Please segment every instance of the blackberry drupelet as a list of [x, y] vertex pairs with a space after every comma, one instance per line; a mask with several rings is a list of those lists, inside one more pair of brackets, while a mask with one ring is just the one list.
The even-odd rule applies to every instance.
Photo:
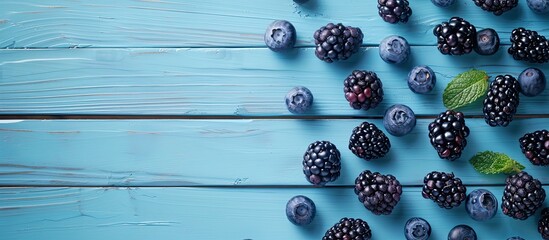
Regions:
[[359, 201], [363, 203], [364, 207], [376, 215], [386, 215], [390, 214], [399, 201], [402, 193], [402, 187], [399, 181], [392, 175], [384, 175], [377, 172], [373, 172], [366, 170], [361, 173], [355, 180], [355, 192], [358, 196]]
[[437, 203], [439, 207], [443, 208], [448, 209], [459, 206], [466, 198], [466, 188], [462, 182], [460, 178], [455, 177], [453, 173], [449, 173], [433, 171], [424, 177], [424, 185], [422, 191], [422, 196], [427, 199], [430, 199]]
[[335, 181], [340, 175], [341, 164], [340, 161], [341, 157], [339, 151], [334, 144], [328, 141], [316, 141], [309, 145], [303, 157], [303, 171], [308, 181], [313, 184], [322, 186], [329, 182]]
[[376, 73], [372, 71], [354, 70], [344, 81], [344, 89], [345, 97], [348, 102], [353, 109], [360, 109], [367, 110], [371, 108], [376, 108], [383, 99], [384, 94], [383, 90], [383, 86], [381, 81], [378, 77]]
[[517, 6], [519, 0], [473, 0], [476, 5], [486, 11], [491, 12], [495, 15], [498, 16], [504, 13], [505, 12], [510, 10]]
[[515, 113], [516, 113], [519, 103], [520, 84], [515, 78], [509, 75], [499, 75], [490, 83], [490, 87], [483, 102], [483, 111], [485, 120], [487, 124], [493, 127], [498, 126], [506, 127], [513, 119]]
[[511, 45], [508, 50], [508, 53], [512, 55], [515, 60], [521, 60], [526, 61], [532, 63], [542, 63], [549, 62], [549, 42], [545, 36], [539, 35], [536, 31], [528, 30], [524, 28], [517, 28], [512, 31], [510, 39]]
[[354, 53], [358, 52], [363, 42], [363, 34], [360, 28], [356, 27], [346, 26], [340, 23], [336, 24], [330, 23], [314, 32], [314, 36], [316, 48], [315, 49], [315, 54], [319, 59], [329, 63], [340, 60], [345, 60], [352, 56]]
[[389, 152], [391, 145], [388, 137], [384, 134], [382, 130], [378, 129], [376, 125], [368, 122], [363, 122], [362, 124], [354, 128], [351, 136], [349, 142], [349, 148], [355, 155], [368, 161], [372, 159], [375, 159], [383, 157]]
[[522, 171], [522, 172], [506, 177], [506, 185], [503, 194], [501, 208], [504, 214], [516, 219], [525, 220], [536, 212], [536, 210], [540, 208], [545, 200], [546, 194], [539, 180], [534, 178], [526, 172]]
[[412, 9], [410, 8], [408, 0], [378, 0], [378, 13], [381, 18], [386, 22], [390, 23], [395, 24], [399, 22], [406, 23], [408, 22], [409, 18], [412, 14]]
[[372, 236], [371, 230], [367, 222], [361, 219], [343, 218], [328, 230], [325, 234], [322, 240], [370, 240]]
[[544, 208], [542, 211], [540, 218], [538, 222], [538, 232], [541, 234], [542, 238], [546, 240], [549, 239], [549, 208]]
[[437, 45], [439, 50], [442, 54], [449, 55], [461, 55], [470, 53], [474, 49], [476, 40], [476, 30], [475, 26], [471, 24], [467, 21], [462, 18], [458, 17], [452, 17], [448, 22], [444, 22], [438, 25], [433, 29], [433, 33], [437, 39]]
[[532, 164], [537, 165], [545, 166], [549, 165], [549, 131], [545, 129], [544, 130], [540, 130], [530, 133], [525, 134], [524, 136], [519, 139], [519, 141], [522, 152], [526, 157]]
[[440, 158], [453, 161], [459, 158], [463, 150], [467, 144], [466, 138], [470, 132], [469, 128], [465, 125], [465, 118], [463, 113], [451, 110], [446, 111], [441, 113], [428, 127], [431, 145], [436, 149]]

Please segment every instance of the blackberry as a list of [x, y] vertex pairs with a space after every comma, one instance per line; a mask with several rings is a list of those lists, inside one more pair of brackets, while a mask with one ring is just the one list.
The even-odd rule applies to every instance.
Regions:
[[309, 145], [303, 157], [303, 171], [308, 181], [315, 185], [324, 185], [329, 182], [335, 181], [340, 175], [341, 164], [340, 162], [341, 158], [339, 150], [337, 149], [335, 145], [328, 141], [316, 141]]
[[438, 117], [428, 126], [430, 140], [431, 144], [437, 151], [440, 158], [453, 161], [459, 158], [463, 150], [467, 144], [466, 138], [470, 132], [469, 128], [465, 125], [465, 118], [463, 113], [451, 110], [447, 110], [447, 111], [440, 113]]
[[386, 22], [390, 23], [395, 24], [399, 22], [406, 23], [408, 22], [409, 18], [412, 14], [412, 10], [409, 6], [408, 0], [378, 0], [378, 13], [381, 18]]
[[375, 72], [371, 71], [355, 70], [344, 80], [344, 89], [345, 97], [348, 102], [353, 109], [360, 109], [367, 110], [371, 108], [376, 108], [383, 99], [384, 94], [383, 89], [382, 83]]
[[517, 6], [519, 0], [473, 0], [476, 5], [486, 11], [491, 12], [495, 15], [498, 16], [504, 13], [505, 12], [510, 10]]
[[542, 211], [541, 216], [538, 222], [538, 232], [541, 234], [542, 238], [546, 240], [549, 239], [549, 208], [544, 208]]
[[329, 63], [340, 60], [345, 60], [352, 56], [354, 53], [358, 52], [363, 41], [363, 34], [360, 28], [356, 27], [346, 26], [340, 23], [336, 24], [330, 23], [314, 32], [314, 36], [316, 48], [315, 49], [315, 54], [319, 59]]
[[508, 49], [508, 53], [512, 55], [515, 60], [519, 60], [526, 61], [532, 63], [542, 63], [549, 62], [549, 41], [543, 36], [539, 35], [536, 31], [528, 30], [524, 28], [517, 28], [512, 31], [510, 39], [511, 45]]
[[514, 114], [516, 113], [519, 102], [520, 83], [513, 77], [509, 75], [499, 75], [490, 83], [490, 87], [483, 102], [484, 107], [483, 108], [484, 117], [487, 124], [493, 127], [498, 126], [506, 127], [513, 119]]
[[349, 148], [355, 155], [368, 161], [372, 159], [375, 159], [383, 157], [389, 152], [391, 145], [388, 137], [375, 125], [371, 123], [367, 122], [363, 122], [362, 124], [354, 128], [351, 136], [349, 142]]
[[437, 203], [439, 207], [443, 208], [448, 209], [459, 206], [466, 198], [466, 188], [463, 184], [460, 178], [455, 177], [453, 173], [449, 173], [433, 171], [424, 177], [424, 185], [422, 190], [422, 194], [423, 198], [430, 199]]
[[433, 33], [437, 39], [437, 45], [439, 50], [442, 54], [449, 55], [461, 55], [470, 53], [474, 49], [476, 40], [476, 30], [475, 26], [471, 24], [467, 21], [462, 18], [458, 17], [452, 17], [448, 22], [444, 22], [435, 26]]
[[372, 173], [371, 171], [367, 170], [361, 173], [355, 180], [355, 192], [358, 196], [359, 201], [363, 203], [364, 207], [376, 215], [386, 215], [390, 214], [399, 201], [402, 193], [402, 187], [399, 181], [392, 175], [384, 175], [377, 172]]
[[526, 172], [522, 171], [522, 172], [506, 177], [506, 185], [503, 194], [501, 208], [504, 214], [516, 219], [525, 220], [536, 212], [541, 206], [545, 200], [546, 194], [539, 180], [534, 178]]
[[371, 230], [367, 222], [361, 219], [343, 218], [328, 230], [325, 234], [322, 240], [370, 240], [372, 236]]
[[544, 129], [545, 130], [540, 130], [530, 133], [525, 134], [524, 136], [519, 139], [519, 141], [522, 152], [526, 157], [532, 164], [537, 165], [545, 166], [549, 165], [549, 131]]

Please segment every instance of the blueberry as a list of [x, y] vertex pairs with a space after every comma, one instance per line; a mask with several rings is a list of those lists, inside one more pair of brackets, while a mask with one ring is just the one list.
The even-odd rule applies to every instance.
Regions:
[[448, 7], [454, 4], [456, 0], [431, 0], [433, 4], [437, 6], [438, 7]]
[[549, 13], [549, 0], [527, 0], [527, 4], [528, 6], [533, 12], [541, 14]]
[[385, 62], [393, 64], [398, 64], [403, 62], [407, 60], [410, 53], [410, 47], [406, 39], [400, 36], [392, 35], [382, 40], [379, 46], [379, 55]]
[[470, 192], [466, 199], [466, 210], [471, 218], [477, 221], [483, 221], [488, 220], [494, 217], [497, 211], [498, 207], [498, 202], [494, 195], [490, 191], [483, 189], [477, 189], [471, 192]]
[[450, 231], [448, 235], [448, 240], [477, 240], [477, 236], [475, 231], [474, 230], [474, 229], [467, 225], [458, 225], [453, 228]]
[[405, 225], [405, 229], [404, 233], [407, 240], [425, 240], [429, 239], [431, 232], [431, 227], [430, 225], [425, 219], [417, 217], [413, 217], [408, 220]]
[[287, 202], [286, 209], [286, 214], [289, 221], [296, 225], [304, 226], [310, 224], [313, 220], [316, 214], [316, 207], [313, 201], [309, 197], [298, 195], [293, 197]]
[[498, 34], [495, 30], [490, 28], [487, 28], [477, 32], [476, 38], [476, 42], [474, 50], [479, 54], [482, 55], [492, 55], [496, 53], [499, 49], [500, 43], [499, 35]]
[[311, 92], [308, 88], [301, 86], [297, 86], [299, 87], [295, 87], [288, 92], [285, 98], [286, 105], [288, 110], [292, 113], [297, 114], [301, 114], [306, 112], [312, 107], [313, 101], [313, 96]]
[[520, 86], [520, 90], [523, 95], [530, 97], [536, 96], [543, 92], [546, 86], [546, 78], [544, 74], [540, 69], [536, 68], [527, 68], [520, 74], [518, 79]]
[[383, 120], [383, 124], [387, 131], [391, 134], [395, 136], [403, 136], [411, 132], [414, 127], [415, 127], [416, 123], [416, 118], [414, 112], [408, 106], [399, 104], [395, 104], [387, 109], [384, 116]]
[[506, 240], [526, 240], [520, 237], [516, 236], [515, 237], [511, 237]]
[[289, 22], [284, 20], [277, 20], [270, 24], [265, 33], [264, 38], [266, 45], [272, 50], [277, 52], [290, 49], [294, 47], [296, 40], [296, 30], [293, 25]]
[[407, 81], [410, 89], [415, 93], [424, 94], [429, 92], [433, 89], [436, 82], [436, 76], [434, 72], [430, 67], [426, 66], [416, 66], [409, 72]]

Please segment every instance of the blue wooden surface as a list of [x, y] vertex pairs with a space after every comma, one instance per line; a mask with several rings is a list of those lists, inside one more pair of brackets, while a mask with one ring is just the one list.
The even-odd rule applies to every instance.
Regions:
[[[392, 148], [386, 157], [368, 162], [357, 157], [348, 150], [348, 143], [352, 130], [363, 120], [291, 120], [287, 119], [273, 120], [85, 120], [25, 121], [0, 125], [0, 133], [4, 142], [0, 147], [0, 153], [3, 160], [0, 164], [0, 184], [23, 186], [27, 184], [38, 185], [93, 186], [199, 186], [203, 185], [242, 186], [309, 186], [302, 172], [302, 156], [309, 144], [317, 140], [330, 140], [340, 149], [342, 156], [342, 173], [340, 178], [331, 185], [354, 186], [354, 181], [360, 172], [367, 169], [393, 174], [405, 185], [420, 185], [427, 173], [434, 170], [453, 172], [468, 185], [494, 185], [504, 183], [505, 175], [487, 176], [477, 173], [467, 161], [477, 152], [489, 150], [506, 153], [527, 167], [527, 171], [545, 183], [549, 182], [546, 168], [532, 166], [521, 152], [518, 140], [524, 133], [547, 127], [547, 119], [517, 119], [506, 129], [489, 128], [483, 119], [471, 118], [466, 122], [472, 131], [461, 160], [450, 162], [439, 159], [436, 152], [429, 143], [427, 126], [432, 119], [420, 119], [415, 129], [405, 137], [388, 136], [392, 144]], [[382, 127], [381, 119], [367, 120]]]
[[[450, 228], [463, 223], [473, 226], [481, 239], [503, 239], [516, 235], [529, 239], [540, 239], [535, 227], [540, 212], [526, 221], [514, 220], [500, 213], [492, 220], [480, 223], [469, 218], [462, 207], [448, 211], [421, 197], [419, 186], [425, 173], [434, 170], [454, 172], [471, 189], [488, 188], [500, 199], [505, 175], [485, 176], [474, 171], [467, 160], [478, 151], [491, 150], [505, 153], [525, 165], [527, 170], [546, 186], [549, 182], [546, 168], [532, 166], [519, 151], [518, 138], [525, 133], [549, 127], [549, 90], [534, 98], [522, 97], [516, 121], [506, 128], [490, 128], [483, 122], [479, 102], [463, 109], [472, 132], [463, 157], [454, 163], [440, 160], [428, 142], [427, 125], [444, 107], [441, 103], [442, 90], [454, 76], [470, 68], [486, 70], [490, 75], [505, 74], [517, 75], [527, 66], [536, 66], [549, 74], [549, 64], [532, 65], [514, 61], [506, 52], [511, 29], [522, 26], [549, 36], [549, 15], [534, 15], [522, 0], [516, 9], [500, 17], [484, 12], [469, 0], [461, 0], [449, 9], [436, 8], [429, 0], [412, 1], [413, 15], [408, 24], [389, 25], [380, 19], [373, 0], [312, 0], [301, 7], [290, 0], [180, 0], [176, 1], [152, 0], [91, 1], [53, 0], [5, 0], [0, 2], [0, 115], [3, 119], [25, 118], [43, 118], [47, 120], [0, 121], [0, 239], [270, 239], [319, 239], [329, 227], [343, 217], [361, 217], [372, 226], [374, 239], [402, 239], [403, 224], [411, 216], [425, 217], [433, 227], [433, 239], [444, 239]], [[373, 122], [383, 129], [380, 118], [387, 107], [397, 103], [408, 104], [420, 117], [416, 129], [406, 137], [389, 137], [393, 146], [388, 157], [367, 162], [356, 157], [346, 147], [352, 129], [364, 120]], [[464, 17], [480, 29], [490, 27], [498, 31], [504, 44], [495, 56], [443, 56], [436, 50], [432, 27], [452, 16]], [[391, 216], [375, 216], [362, 207], [352, 189], [354, 178], [364, 169], [393, 174], [405, 185], [402, 200]], [[348, 61], [331, 64], [322, 63], [314, 55], [312, 32], [328, 22], [338, 22], [362, 28], [365, 33], [364, 44], [359, 54]], [[316, 140], [331, 140], [342, 151], [343, 171], [340, 179], [324, 188], [310, 187], [301, 173], [301, 157], [308, 144]], [[366, 112], [350, 109], [342, 94], [342, 80], [354, 69], [375, 70], [382, 79], [386, 94], [383, 102], [377, 109]], [[263, 38], [265, 27], [275, 19], [287, 19], [297, 27], [299, 48], [287, 53], [275, 53], [264, 47]], [[310, 227], [302, 228], [292, 225], [283, 214], [286, 201], [297, 193], [311, 197], [318, 205], [318, 216]], [[403, 35], [412, 45], [412, 58], [403, 65], [388, 65], [379, 58], [377, 45], [382, 38], [394, 34]], [[296, 118], [285, 110], [283, 96], [295, 85], [309, 86], [315, 96], [314, 111]], [[436, 71], [438, 81], [434, 91], [426, 95], [412, 94], [404, 80], [411, 67], [421, 64], [429, 65]]]
[[[490, 75], [509, 74], [516, 76], [529, 65], [515, 61], [503, 49], [493, 56], [481, 57], [475, 54], [458, 57], [445, 56], [439, 53], [435, 46], [413, 46], [411, 59], [404, 65], [389, 65], [379, 58], [377, 47], [365, 48], [352, 60], [335, 64], [328, 64], [320, 61], [315, 57], [313, 48], [301, 48], [289, 54], [277, 54], [265, 48], [151, 49], [120, 49], [10, 50], [0, 51], [0, 72], [1, 80], [0, 114], [79, 114], [186, 115], [288, 116], [292, 115], [286, 110], [283, 98], [290, 89], [297, 85], [304, 85], [311, 89], [315, 97], [314, 111], [305, 115], [344, 116], [381, 116], [386, 108], [397, 103], [407, 104], [419, 115], [429, 115], [446, 110], [442, 104], [442, 93], [447, 83], [459, 73], [475, 67], [487, 71]], [[384, 100], [378, 108], [367, 112], [351, 109], [343, 96], [343, 80], [355, 69], [373, 70], [378, 73], [386, 93]], [[433, 92], [425, 95], [413, 94], [406, 84], [407, 73], [416, 65], [430, 65], [437, 74], [437, 83]], [[534, 98], [522, 97], [519, 114], [542, 114], [548, 112], [546, 104], [549, 100], [549, 90]], [[462, 110], [468, 115], [482, 115], [481, 109], [478, 104]], [[533, 65], [549, 73], [549, 64], [541, 65]]]
[[[343, 217], [361, 218], [367, 221], [372, 228], [373, 240], [403, 239], [403, 225], [409, 217], [418, 216], [428, 219], [433, 228], [432, 239], [446, 239], [447, 233], [453, 226], [460, 224], [468, 224], [474, 227], [480, 239], [505, 239], [509, 237], [519, 235], [529, 240], [540, 239], [538, 233], [531, 228], [536, 225], [538, 215], [525, 221], [514, 220], [498, 212], [494, 219], [482, 223], [476, 222], [467, 216], [463, 207], [450, 210], [444, 210], [437, 207], [435, 203], [423, 199], [419, 188], [404, 188], [402, 198], [391, 216], [375, 216], [364, 208], [351, 188], [243, 189], [233, 188], [181, 188], [5, 188], [0, 191], [0, 218], [8, 220], [0, 222], [0, 230], [3, 240], [24, 239], [208, 239], [321, 239], [325, 231]], [[317, 204], [317, 219], [308, 227], [297, 227], [286, 219], [284, 209], [287, 200], [296, 194], [306, 194]], [[488, 187], [497, 196], [502, 195], [503, 187]]]

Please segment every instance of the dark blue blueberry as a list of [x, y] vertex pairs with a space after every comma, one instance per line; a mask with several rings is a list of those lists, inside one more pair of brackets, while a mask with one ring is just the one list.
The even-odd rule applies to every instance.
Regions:
[[488, 220], [494, 217], [497, 211], [498, 207], [498, 202], [496, 198], [490, 191], [483, 189], [477, 189], [471, 192], [470, 192], [466, 199], [466, 210], [471, 218], [477, 221], [483, 221]]
[[448, 7], [452, 5], [457, 1], [455, 0], [431, 0], [433, 4], [439, 7]]
[[413, 217], [408, 220], [405, 225], [405, 229], [404, 233], [407, 240], [425, 240], [429, 239], [431, 232], [431, 227], [430, 225], [425, 219], [417, 217]]
[[391, 135], [398, 136], [404, 136], [412, 131], [416, 124], [416, 118], [414, 112], [408, 106], [399, 104], [395, 104], [387, 109], [384, 116], [383, 120], [383, 124], [386, 129]]
[[308, 0], [292, 0], [295, 2], [299, 4], [302, 4], [308, 2]]
[[527, 0], [527, 4], [530, 9], [534, 12], [540, 14], [544, 14], [549, 13], [549, 0]]
[[520, 237], [516, 236], [515, 237], [511, 237], [506, 240], [526, 240]]
[[296, 40], [296, 30], [294, 26], [290, 22], [283, 20], [277, 20], [270, 24], [265, 33], [264, 38], [266, 44], [271, 50], [276, 51], [281, 51], [290, 49], [294, 47]]
[[492, 55], [496, 53], [499, 49], [500, 43], [499, 35], [498, 34], [495, 30], [490, 28], [487, 28], [477, 32], [476, 38], [476, 42], [474, 50], [479, 54], [482, 55]]
[[536, 96], [543, 92], [546, 86], [546, 78], [544, 74], [540, 69], [536, 68], [527, 68], [520, 74], [518, 79], [520, 86], [520, 90], [523, 95], [530, 97]]
[[306, 112], [312, 107], [313, 101], [313, 96], [310, 90], [303, 86], [295, 87], [288, 92], [285, 98], [286, 105], [288, 110], [292, 113], [297, 114], [301, 114]]
[[410, 89], [415, 93], [423, 94], [428, 93], [434, 88], [436, 81], [436, 76], [434, 72], [430, 67], [426, 66], [416, 66], [409, 72], [407, 82]]
[[293, 197], [287, 202], [286, 209], [286, 214], [289, 221], [296, 225], [300, 225], [301, 226], [310, 224], [313, 220], [316, 214], [316, 207], [313, 201], [309, 197], [298, 195]]
[[379, 55], [385, 62], [393, 64], [398, 64], [403, 62], [407, 60], [410, 53], [410, 47], [406, 39], [400, 36], [392, 35], [382, 40], [379, 46]]
[[474, 230], [474, 229], [467, 225], [458, 225], [453, 228], [450, 231], [448, 235], [448, 240], [477, 240], [477, 236], [475, 231]]

